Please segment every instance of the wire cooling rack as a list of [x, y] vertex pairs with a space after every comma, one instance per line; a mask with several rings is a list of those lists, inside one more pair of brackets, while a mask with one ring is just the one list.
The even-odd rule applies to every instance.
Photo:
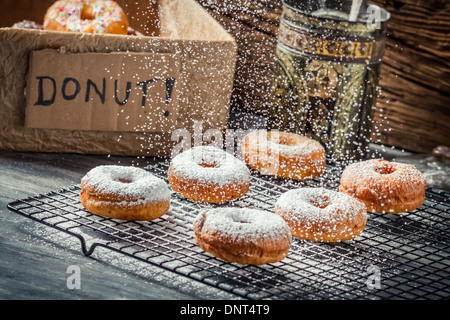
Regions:
[[[104, 247], [236, 295], [248, 299], [260, 300], [323, 299], [448, 299], [450, 295], [450, 195], [442, 191], [427, 189], [425, 203], [414, 212], [402, 214], [368, 214], [368, 222], [362, 235], [354, 240], [335, 243], [317, 243], [294, 239], [288, 256], [280, 262], [258, 266], [229, 263], [216, 258], [200, 249], [195, 242], [192, 224], [199, 210], [213, 206], [253, 207], [273, 211], [276, 200], [284, 192], [290, 189], [305, 186], [315, 187], [319, 186], [336, 190], [341, 172], [338, 167], [327, 165], [326, 172], [321, 178], [306, 182], [276, 179], [253, 172], [250, 190], [244, 197], [226, 204], [218, 205], [196, 203], [185, 199], [173, 192], [170, 212], [158, 219], [150, 222], [122, 221], [102, 217], [91, 214], [84, 209], [79, 200], [80, 186], [74, 186], [53, 192], [11, 202], [7, 207], [12, 211], [80, 239], [82, 252], [86, 255], [92, 254], [96, 247]], [[166, 181], [168, 162], [162, 162], [145, 168]]]

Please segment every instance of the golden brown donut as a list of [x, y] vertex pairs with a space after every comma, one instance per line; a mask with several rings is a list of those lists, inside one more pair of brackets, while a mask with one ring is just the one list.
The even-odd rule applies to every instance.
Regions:
[[244, 161], [252, 168], [264, 174], [272, 175], [277, 177], [300, 180], [312, 179], [322, 174], [325, 168], [326, 159], [325, 156], [325, 150], [319, 142], [297, 134], [285, 132], [261, 130], [254, 130], [245, 136], [241, 144], [241, 150]]
[[363, 203], [343, 193], [323, 188], [302, 188], [290, 190], [281, 195], [277, 201], [275, 207], [275, 213], [279, 215], [289, 224], [292, 235], [298, 238], [311, 241], [324, 242], [333, 242], [344, 241], [356, 238], [364, 231], [367, 220], [366, 208]]
[[171, 187], [174, 191], [188, 199], [195, 201], [213, 203], [220, 203], [236, 199], [241, 197], [248, 192], [250, 181], [250, 171], [244, 163], [227, 152], [221, 149], [211, 146], [196, 146], [175, 156], [171, 161], [168, 173], [168, 180]]
[[105, 34], [128, 34], [128, 27], [129, 25], [127, 16], [121, 7], [115, 1], [109, 0], [59, 0], [49, 7], [45, 15], [43, 24], [44, 30], [66, 31], [90, 33]]
[[414, 165], [391, 162], [381, 159], [373, 159], [351, 164], [346, 167], [343, 172], [341, 177], [339, 190], [356, 198], [365, 203], [369, 212], [390, 213], [408, 212], [417, 208], [422, 205], [425, 199], [425, 192], [427, 185], [426, 181], [420, 171], [416, 169]]
[[81, 187], [80, 200], [83, 206], [90, 212], [94, 214], [106, 217], [123, 220], [143, 220], [148, 221], [156, 219], [168, 212], [170, 205], [170, 191], [166, 182], [141, 168], [133, 167], [110, 165], [106, 165], [96, 167], [89, 171], [81, 180]]
[[223, 207], [205, 210], [199, 213], [194, 221], [193, 228], [197, 244], [205, 251], [210, 253], [216, 257], [229, 262], [235, 262], [241, 264], [247, 264], [258, 265], [279, 262], [287, 256], [291, 244], [292, 238], [289, 228], [286, 222], [278, 216], [270, 212], [256, 209], [242, 208]]

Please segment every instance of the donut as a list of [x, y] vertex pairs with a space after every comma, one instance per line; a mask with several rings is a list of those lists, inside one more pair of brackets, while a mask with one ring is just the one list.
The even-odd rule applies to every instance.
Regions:
[[244, 265], [248, 264], [257, 265], [279, 262], [287, 256], [291, 244], [292, 238], [289, 227], [285, 221], [278, 216], [270, 212], [257, 209], [247, 208], [220, 207], [205, 210], [200, 212], [195, 219], [193, 226], [196, 242], [200, 248], [218, 258], [228, 262], [233, 262]]
[[282, 178], [301, 180], [307, 180], [312, 179], [322, 174], [325, 168], [326, 161], [324, 148], [319, 142], [297, 134], [277, 131], [255, 130], [247, 134], [244, 138], [241, 144], [241, 150], [244, 161], [252, 168], [262, 173]]
[[128, 34], [128, 20], [127, 16], [123, 10], [115, 1], [109, 0], [59, 0], [49, 7], [44, 17], [43, 30], [67, 31], [88, 33], [105, 34]]
[[357, 162], [346, 166], [341, 176], [339, 190], [344, 193], [356, 198], [365, 203], [369, 212], [388, 213], [396, 214], [396, 213], [412, 211], [422, 205], [425, 199], [425, 191], [427, 187], [426, 180], [419, 170], [416, 169], [414, 165], [398, 163], [380, 159], [371, 159], [365, 161]]
[[336, 242], [354, 239], [364, 231], [367, 220], [366, 208], [364, 204], [356, 199], [346, 194], [319, 187], [317, 188], [302, 188], [289, 190], [281, 195], [278, 199], [275, 205], [275, 213], [283, 218], [288, 224], [293, 236], [300, 239], [318, 242]]
[[81, 187], [80, 200], [82, 205], [90, 212], [94, 214], [110, 218], [123, 220], [150, 221], [158, 218], [168, 212], [170, 205], [170, 198], [171, 192], [166, 182], [143, 169], [131, 166], [103, 165], [91, 169], [81, 180]]
[[195, 146], [175, 156], [171, 161], [168, 172], [168, 180], [171, 187], [175, 192], [193, 201], [212, 203], [221, 203], [232, 200], [238, 199], [248, 192], [250, 181], [250, 171], [243, 162], [224, 150], [211, 146]]

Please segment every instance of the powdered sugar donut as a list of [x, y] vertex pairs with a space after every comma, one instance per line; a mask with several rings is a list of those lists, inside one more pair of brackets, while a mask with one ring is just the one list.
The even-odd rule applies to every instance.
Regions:
[[171, 161], [168, 173], [168, 181], [173, 190], [183, 196], [194, 201], [214, 203], [220, 203], [236, 199], [241, 197], [248, 192], [250, 180], [250, 171], [244, 163], [229, 153], [216, 147], [210, 146], [196, 146], [175, 156]]
[[205, 251], [210, 253], [216, 257], [229, 262], [235, 262], [241, 264], [249, 264], [258, 265], [277, 262], [283, 260], [287, 255], [291, 244], [292, 238], [291, 233], [288, 225], [283, 219], [273, 213], [256, 209], [240, 208], [226, 207], [228, 208], [216, 208], [203, 211], [198, 214], [194, 222], [193, 227], [197, 244]]
[[126, 220], [144, 220], [148, 221], [156, 219], [168, 212], [170, 205], [170, 190], [166, 182], [143, 169], [135, 167], [112, 165], [104, 165], [93, 168], [81, 179], [81, 188], [80, 199], [83, 206], [91, 213], [111, 218]]
[[422, 205], [425, 199], [425, 192], [427, 185], [425, 178], [421, 173], [414, 165], [392, 162], [381, 159], [373, 159], [351, 164], [346, 167], [342, 173], [339, 190], [356, 198], [365, 203], [369, 212], [390, 213], [408, 212], [413, 210]]
[[365, 204], [343, 193], [330, 190], [323, 188], [301, 188], [291, 190], [286, 192], [280, 196], [276, 203], [275, 209], [275, 213], [281, 216], [289, 225], [293, 236], [306, 240], [324, 242], [334, 242], [352, 239], [360, 235], [364, 230], [367, 220]]
[[325, 154], [325, 150], [319, 142], [297, 134], [285, 132], [261, 130], [254, 130], [245, 136], [241, 144], [241, 151], [245, 162], [254, 169], [262, 173], [271, 175], [282, 178], [286, 178], [300, 180], [312, 179], [323, 173], [326, 161]]

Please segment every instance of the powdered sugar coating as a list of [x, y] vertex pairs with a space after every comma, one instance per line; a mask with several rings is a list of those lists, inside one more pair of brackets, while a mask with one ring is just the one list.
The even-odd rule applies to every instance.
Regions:
[[204, 222], [202, 228], [202, 233], [214, 234], [226, 239], [230, 242], [235, 243], [244, 243], [252, 245], [257, 245], [262, 241], [276, 243], [287, 238], [290, 239], [291, 235], [288, 224], [279, 216], [271, 212], [249, 208], [242, 208], [225, 207], [221, 208], [215, 208], [202, 212], [197, 215], [195, 223], [204, 218]]
[[97, 192], [116, 196], [120, 199], [132, 199], [147, 202], [166, 201], [170, 199], [171, 192], [166, 182], [147, 171], [141, 168], [129, 166], [109, 165], [104, 165], [93, 168], [81, 180], [82, 185]]
[[422, 174], [414, 165], [392, 162], [381, 159], [372, 159], [364, 161], [358, 162], [348, 165], [342, 173], [339, 190], [359, 199], [365, 202], [369, 211], [375, 212], [394, 213], [411, 211], [421, 205], [425, 198], [425, 192], [427, 185], [425, 177]]
[[311, 179], [320, 175], [325, 169], [326, 160], [325, 151], [322, 145], [318, 142], [303, 136], [293, 133], [276, 131], [258, 130], [254, 130], [245, 136], [240, 146], [245, 162], [254, 169], [262, 173], [284, 178], [302, 180]]
[[359, 201], [346, 194], [323, 188], [301, 188], [287, 191], [279, 197], [275, 205], [276, 209], [286, 213], [293, 224], [298, 225], [306, 223], [319, 224], [325, 223], [330, 224], [345, 222], [351, 224], [358, 221], [361, 211], [365, 211], [365, 205]]
[[273, 152], [277, 152], [281, 155], [292, 157], [307, 157], [317, 152], [317, 149], [323, 149], [319, 142], [302, 136], [295, 135], [289, 135], [289, 137], [292, 141], [290, 143], [286, 143], [282, 139], [283, 133], [278, 131], [271, 131], [267, 139], [267, 147]]
[[254, 142], [254, 145], [260, 153], [279, 154], [280, 156], [304, 158], [309, 157], [317, 153], [317, 150], [325, 151], [320, 143], [316, 141], [300, 135], [285, 132], [261, 130], [254, 130], [246, 136]]
[[250, 182], [250, 172], [245, 163], [235, 157], [231, 154], [219, 148], [211, 146], [197, 146], [184, 151], [173, 158], [170, 165], [172, 170], [184, 178], [201, 182], [222, 185], [238, 182]]
[[373, 182], [375, 183], [383, 180], [383, 178], [388, 178], [397, 185], [416, 184], [421, 184], [426, 183], [425, 179], [419, 170], [416, 169], [414, 165], [392, 162], [381, 159], [372, 159], [351, 164], [346, 167], [343, 173], [343, 177], [350, 176], [354, 185], [363, 187], [372, 185], [366, 182]]

